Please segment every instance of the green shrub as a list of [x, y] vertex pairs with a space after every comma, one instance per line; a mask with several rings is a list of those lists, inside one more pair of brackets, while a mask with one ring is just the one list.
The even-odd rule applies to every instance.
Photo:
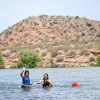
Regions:
[[1, 52], [0, 54], [0, 69], [4, 68], [4, 63]]
[[100, 57], [99, 55], [96, 59], [97, 65], [100, 66]]
[[94, 66], [94, 63], [90, 63], [90, 66]]
[[96, 64], [92, 63], [91, 62], [90, 66], [100, 66], [100, 57], [99, 55], [96, 59]]
[[57, 67], [57, 64], [55, 63], [53, 58], [50, 59], [50, 65], [48, 66], [53, 68]]
[[35, 52], [31, 50], [27, 51], [23, 51], [21, 54], [17, 65], [18, 65], [18, 68], [23, 67], [23, 66], [28, 68], [32, 68], [37, 67], [37, 63], [41, 61], [41, 57]]
[[90, 57], [89, 61], [92, 62], [96, 60], [92, 57]]
[[50, 67], [54, 66], [54, 61], [52, 57], [50, 60], [50, 64], [51, 66]]

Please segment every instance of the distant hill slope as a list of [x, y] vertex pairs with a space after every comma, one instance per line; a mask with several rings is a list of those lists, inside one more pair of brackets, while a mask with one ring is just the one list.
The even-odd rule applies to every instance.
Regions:
[[[5, 59], [6, 65], [11, 65], [15, 60], [13, 59], [18, 59], [20, 52], [26, 49], [33, 49], [37, 51], [43, 58], [44, 60], [44, 64], [46, 65], [50, 64], [51, 59], [53, 59], [54, 63], [58, 64], [58, 65], [63, 63], [68, 65], [69, 62], [73, 62], [71, 63], [77, 62], [79, 61], [78, 57], [84, 57], [80, 54], [83, 52], [83, 55], [88, 58], [86, 58], [84, 62], [88, 62], [89, 57], [92, 56], [90, 50], [96, 50], [94, 51], [100, 50], [100, 45], [99, 47], [100, 39], [100, 21], [85, 19], [87, 18], [83, 18], [76, 16], [77, 17], [63, 16], [54, 16], [40, 15], [42, 16], [33, 17], [35, 16], [25, 19], [9, 28], [2, 33], [0, 35], [0, 48], [4, 55], [4, 59]], [[7, 54], [10, 56], [5, 56]], [[79, 58], [82, 59], [84, 58]], [[88, 57], [87, 55], [88, 53]]]

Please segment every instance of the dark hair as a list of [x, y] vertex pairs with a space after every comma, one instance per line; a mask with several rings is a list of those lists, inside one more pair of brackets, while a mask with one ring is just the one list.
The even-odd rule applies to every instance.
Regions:
[[45, 77], [44, 76], [47, 75], [47, 79], [49, 80], [49, 77], [47, 73], [46, 72], [43, 77], [44, 82], [45, 81]]
[[26, 77], [26, 73], [30, 73], [29, 72], [27, 69], [24, 74]]

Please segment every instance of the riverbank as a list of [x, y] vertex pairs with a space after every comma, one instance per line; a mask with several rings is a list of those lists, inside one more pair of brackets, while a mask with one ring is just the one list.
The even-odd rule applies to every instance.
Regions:
[[[100, 67], [100, 66], [90, 66], [90, 65], [86, 63], [81, 63], [79, 64], [75, 63], [77, 64], [73, 63], [69, 64], [71, 63], [67, 64], [61, 64], [53, 66], [45, 66], [47, 65], [35, 67], [33, 68], [72, 68], [77, 67], [75, 68], [82, 67]], [[16, 67], [18, 66], [6, 66], [5, 69], [20, 69]]]

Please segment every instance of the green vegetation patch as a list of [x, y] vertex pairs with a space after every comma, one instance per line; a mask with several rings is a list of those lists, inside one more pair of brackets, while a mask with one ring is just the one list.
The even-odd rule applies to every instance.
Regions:
[[0, 69], [4, 68], [4, 63], [1, 52], [0, 53]]
[[27, 51], [23, 51], [21, 54], [17, 65], [18, 65], [18, 68], [23, 67], [23, 66], [28, 68], [32, 68], [37, 67], [37, 63], [41, 61], [42, 59], [35, 51], [31, 50], [25, 50]]
[[[90, 58], [91, 64], [90, 62], [90, 66], [96, 66], [100, 67], [100, 56], [97, 57], [94, 59], [95, 58]], [[95, 64], [91, 61], [94, 61], [95, 60], [96, 64], [95, 62]]]

